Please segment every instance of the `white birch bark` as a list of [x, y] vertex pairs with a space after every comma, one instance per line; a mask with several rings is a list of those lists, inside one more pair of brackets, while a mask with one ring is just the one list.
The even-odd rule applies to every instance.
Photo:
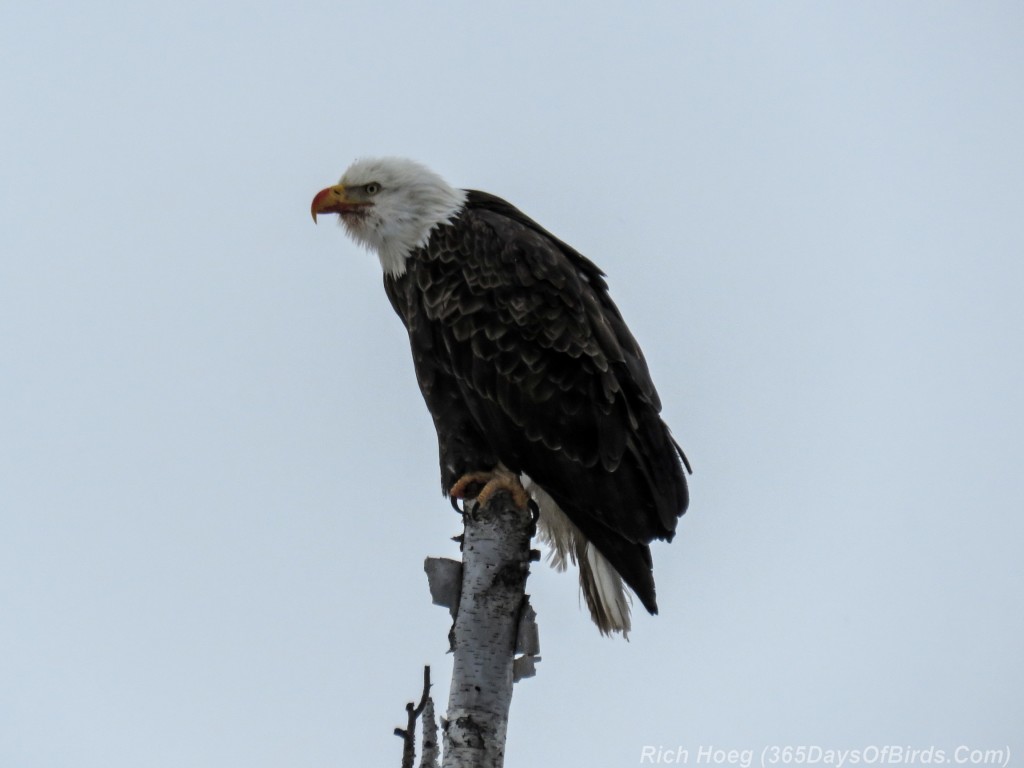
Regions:
[[530, 558], [530, 540], [533, 527], [529, 511], [517, 509], [506, 493], [497, 493], [483, 509], [471, 503], [464, 519], [462, 586], [452, 636], [454, 658], [453, 675], [444, 730], [444, 768], [501, 768], [504, 762], [506, 731], [513, 684], [513, 667], [520, 616], [523, 605]]

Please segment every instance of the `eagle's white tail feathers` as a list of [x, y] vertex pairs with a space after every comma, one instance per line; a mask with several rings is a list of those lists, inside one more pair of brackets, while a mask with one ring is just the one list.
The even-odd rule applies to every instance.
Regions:
[[600, 552], [589, 541], [586, 545], [586, 557], [580, 559], [580, 574], [581, 588], [593, 618], [601, 632], [606, 635], [619, 630], [628, 641], [628, 634], [631, 628], [630, 605], [621, 576]]
[[522, 478], [523, 485], [537, 503], [540, 511], [537, 536], [549, 546], [548, 561], [556, 570], [564, 571], [570, 562], [579, 566], [581, 591], [594, 622], [602, 634], [608, 635], [620, 631], [626, 639], [631, 628], [630, 603], [621, 576], [600, 552], [589, 542], [581, 531], [565, 514], [547, 492], [524, 474]]

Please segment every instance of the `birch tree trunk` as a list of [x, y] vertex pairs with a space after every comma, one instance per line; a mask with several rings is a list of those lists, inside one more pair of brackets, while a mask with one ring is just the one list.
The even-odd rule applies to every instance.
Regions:
[[471, 503], [464, 516], [463, 561], [461, 591], [452, 632], [453, 674], [444, 729], [444, 768], [502, 768], [504, 760], [506, 733], [513, 683], [513, 670], [520, 617], [525, 603], [525, 586], [530, 560], [530, 543], [533, 527], [530, 511], [516, 508], [506, 493], [498, 493], [483, 507]]

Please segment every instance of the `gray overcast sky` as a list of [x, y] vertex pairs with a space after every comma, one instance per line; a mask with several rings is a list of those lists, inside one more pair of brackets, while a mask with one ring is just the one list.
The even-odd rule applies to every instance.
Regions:
[[379, 265], [330, 222], [313, 227], [308, 201], [358, 155], [399, 154], [422, 160], [454, 183], [503, 195], [600, 264], [651, 365], [668, 421], [693, 462], [692, 503], [675, 543], [654, 548], [661, 616], [638, 615], [631, 643], [600, 638], [579, 606], [575, 579], [536, 565], [528, 585], [540, 616], [544, 662], [514, 696], [507, 765], [635, 766], [647, 746], [738, 748], [807, 744], [833, 749], [898, 746], [1024, 750], [1024, 608], [1022, 604], [1024, 320], [1024, 5], [1017, 2], [701, 3], [56, 3], [43, 1], [0, 6], [0, 163], [0, 767], [398, 765], [404, 703], [418, 695], [421, 664], [433, 664], [441, 706], [447, 698], [446, 611], [430, 606], [421, 562], [426, 555], [452, 554], [459, 522], [439, 493], [433, 428], [415, 385], [406, 340], [380, 286]]

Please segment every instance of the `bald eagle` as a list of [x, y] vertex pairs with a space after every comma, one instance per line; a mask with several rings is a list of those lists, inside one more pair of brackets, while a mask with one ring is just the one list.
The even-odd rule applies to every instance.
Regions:
[[484, 498], [497, 490], [508, 490], [520, 505], [532, 498], [539, 508], [538, 533], [551, 547], [550, 560], [561, 571], [570, 560], [579, 566], [582, 595], [601, 633], [629, 633], [630, 613], [623, 580], [652, 615], [657, 612], [650, 545], [655, 538], [670, 541], [688, 504], [687, 460], [660, 416], [661, 405], [642, 352], [608, 293], [604, 273], [592, 262], [501, 198], [479, 191], [455, 189], [426, 167], [402, 158], [359, 159], [344, 172], [339, 184], [320, 191], [312, 200], [312, 215], [336, 213], [352, 238], [377, 254], [383, 269], [385, 292], [408, 332], [418, 383], [434, 422], [438, 438], [442, 491], [453, 498]]

